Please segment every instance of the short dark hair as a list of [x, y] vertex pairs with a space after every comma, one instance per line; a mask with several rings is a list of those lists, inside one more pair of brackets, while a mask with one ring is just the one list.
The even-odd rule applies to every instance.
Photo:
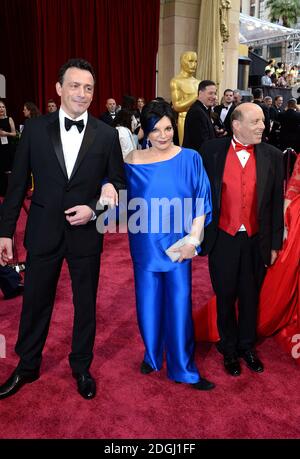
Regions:
[[275, 102], [280, 98], [284, 99], [283, 98], [283, 96], [281, 95], [276, 95], [274, 99], [274, 103]]
[[135, 97], [127, 94], [123, 95], [121, 106], [122, 108], [133, 111], [135, 106]]
[[176, 124], [174, 112], [168, 102], [159, 100], [153, 100], [145, 105], [142, 110], [141, 115], [141, 126], [144, 132], [145, 139], [152, 130], [153, 130], [154, 126], [159, 120], [165, 116], [169, 118], [171, 122], [172, 126], [175, 131], [176, 127]]
[[288, 109], [292, 108], [293, 109], [297, 107], [297, 100], [294, 98], [292, 98], [288, 100], [287, 103], [287, 107]]
[[93, 68], [91, 64], [87, 61], [81, 58], [72, 58], [67, 61], [67, 62], [63, 64], [59, 70], [58, 75], [58, 81], [61, 85], [63, 84], [64, 76], [66, 72], [69, 68], [76, 68], [89, 71], [92, 75], [95, 83], [95, 73]]
[[223, 94], [224, 95], [228, 92], [232, 92], [233, 94], [234, 91], [232, 89], [228, 88], [226, 89], [225, 90]]
[[200, 82], [198, 86], [198, 93], [205, 90], [207, 86], [216, 86], [215, 82], [211, 80], [204, 80]]
[[257, 88], [253, 90], [253, 95], [254, 99], [259, 99], [263, 97], [263, 90], [261, 88]]

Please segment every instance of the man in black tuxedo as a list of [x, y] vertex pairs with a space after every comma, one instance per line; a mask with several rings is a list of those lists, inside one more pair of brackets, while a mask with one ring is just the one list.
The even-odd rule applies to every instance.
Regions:
[[235, 107], [235, 105], [233, 101], [233, 90], [227, 88], [224, 92], [223, 96], [224, 100], [222, 104], [218, 105], [214, 108], [214, 112], [217, 113], [226, 130], [227, 134], [227, 136], [232, 136], [231, 120], [231, 115]]
[[[224, 357], [224, 367], [232, 376], [238, 376], [241, 371], [238, 357], [242, 357], [250, 369], [256, 372], [263, 372], [263, 364], [258, 358], [254, 349], [256, 337], [256, 320], [259, 292], [265, 273], [265, 267], [273, 264], [282, 245], [283, 229], [283, 157], [282, 152], [270, 145], [261, 142], [264, 126], [263, 110], [258, 105], [251, 103], [244, 103], [235, 108], [232, 117], [233, 138], [216, 139], [202, 144], [201, 155], [211, 184], [213, 205], [213, 219], [206, 229], [202, 249], [202, 255], [208, 254], [210, 274], [217, 301], [217, 323], [220, 339], [217, 347]], [[238, 300], [238, 319], [234, 308]]]
[[184, 147], [194, 149], [200, 153], [200, 148], [203, 142], [216, 137], [215, 130], [210, 115], [211, 108], [213, 107], [216, 99], [216, 86], [214, 82], [210, 80], [204, 80], [199, 83], [198, 90], [198, 98], [192, 105], [188, 111], [185, 120], [183, 145]]
[[269, 108], [270, 122], [272, 125], [270, 132], [269, 139], [270, 143], [278, 148], [280, 148], [280, 130], [281, 126], [279, 120], [280, 114], [284, 112], [283, 105], [283, 98], [281, 95], [277, 95], [274, 99], [274, 103], [275, 104], [270, 107]]
[[12, 257], [12, 238], [26, 191], [29, 175], [33, 174], [35, 184], [25, 234], [25, 245], [27, 254], [23, 306], [16, 351], [20, 359], [16, 369], [6, 383], [0, 387], [0, 398], [8, 397], [18, 391], [23, 385], [39, 378], [39, 371], [42, 359], [42, 351], [47, 337], [57, 284], [63, 260], [67, 261], [71, 278], [75, 311], [71, 352], [69, 356], [69, 361], [80, 395], [87, 399], [94, 398], [96, 391], [96, 384], [89, 371], [92, 360], [95, 331], [96, 298], [103, 238], [96, 230], [97, 202], [99, 198], [102, 180], [106, 177], [109, 183], [105, 186], [104, 197], [112, 196], [113, 191], [124, 187], [123, 161], [117, 131], [94, 118], [87, 112], [93, 97], [95, 77], [93, 69], [89, 63], [81, 59], [70, 59], [60, 70], [56, 90], [61, 99], [61, 106], [59, 111], [28, 121], [22, 134], [7, 194], [3, 206], [3, 217], [0, 223], [0, 263], [3, 267]]
[[279, 114], [278, 119], [281, 125], [280, 136], [280, 143], [282, 150], [284, 150], [289, 147], [293, 149], [298, 153], [300, 152], [300, 112], [297, 108], [297, 103], [296, 99], [288, 99], [287, 106], [287, 110]]
[[116, 103], [115, 99], [111, 98], [108, 98], [106, 102], [106, 106], [107, 110], [100, 116], [100, 120], [109, 125], [112, 126], [112, 125], [117, 113], [116, 112]]

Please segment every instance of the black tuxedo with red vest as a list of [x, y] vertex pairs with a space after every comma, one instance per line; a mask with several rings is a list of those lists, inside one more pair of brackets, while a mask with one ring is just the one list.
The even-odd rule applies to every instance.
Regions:
[[[238, 351], [250, 350], [255, 345], [256, 311], [260, 286], [264, 276], [265, 266], [270, 264], [271, 250], [279, 250], [282, 244], [283, 228], [283, 154], [274, 147], [263, 143], [255, 146], [243, 168], [230, 139], [224, 138], [209, 141], [203, 144], [201, 150], [204, 165], [211, 184], [213, 207], [213, 219], [206, 229], [202, 246], [202, 255], [209, 254], [209, 263], [211, 279], [217, 298], [217, 316], [221, 345], [225, 353], [232, 354]], [[234, 309], [237, 299], [239, 306], [239, 316], [236, 320]]]

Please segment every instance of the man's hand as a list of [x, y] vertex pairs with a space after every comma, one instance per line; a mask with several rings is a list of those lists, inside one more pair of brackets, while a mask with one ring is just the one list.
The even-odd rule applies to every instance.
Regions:
[[0, 238], [0, 265], [2, 266], [6, 266], [8, 262], [12, 261], [13, 257], [12, 246], [12, 239], [10, 238]]
[[118, 205], [118, 194], [114, 187], [111, 183], [106, 183], [108, 184], [103, 185], [101, 191], [101, 195], [99, 199], [99, 203], [103, 206], [108, 205], [111, 209]]
[[187, 259], [191, 259], [194, 257], [195, 253], [195, 246], [191, 244], [186, 244], [179, 248], [176, 248], [172, 249], [169, 251], [176, 253], [180, 253], [180, 256], [178, 260], [177, 260], [180, 264], [183, 260]]
[[270, 265], [273, 265], [276, 260], [278, 255], [278, 251], [276, 250], [271, 250], [271, 260]]
[[66, 210], [65, 209], [66, 219], [70, 224], [70, 225], [75, 226], [84, 225], [90, 221], [93, 215], [93, 211], [92, 210], [89, 206], [85, 205], [80, 205], [72, 207]]

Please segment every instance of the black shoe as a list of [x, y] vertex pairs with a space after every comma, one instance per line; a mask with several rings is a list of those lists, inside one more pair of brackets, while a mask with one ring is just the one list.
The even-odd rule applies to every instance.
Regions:
[[141, 363], [140, 370], [142, 374], [149, 374], [155, 370], [148, 364], [144, 361]]
[[260, 361], [255, 352], [256, 351], [250, 350], [249, 350], [240, 354], [240, 355], [246, 363], [249, 369], [250, 369], [255, 372], [257, 372], [259, 373], [264, 371], [264, 367], [262, 362]]
[[205, 391], [210, 390], [214, 388], [215, 388], [215, 384], [203, 378], [201, 378], [199, 382], [191, 384], [192, 387], [197, 390], [201, 390]]
[[225, 369], [230, 375], [235, 376], [239, 376], [241, 373], [241, 369], [240, 364], [237, 357], [234, 355], [224, 355], [224, 365]]
[[91, 375], [87, 370], [86, 372], [82, 373], [77, 373], [73, 372], [72, 374], [75, 379], [76, 378], [78, 391], [81, 396], [86, 399], [91, 399], [95, 397], [96, 393], [96, 385], [95, 381]]
[[17, 368], [12, 374], [8, 380], [0, 387], [0, 399], [3, 399], [12, 395], [19, 391], [23, 385], [34, 382], [35, 380], [39, 379], [39, 370], [35, 370], [26, 374], [21, 373]]
[[16, 288], [9, 293], [4, 295], [4, 299], [9, 300], [7, 299], [11, 299], [23, 294], [24, 290], [24, 286], [21, 282]]

